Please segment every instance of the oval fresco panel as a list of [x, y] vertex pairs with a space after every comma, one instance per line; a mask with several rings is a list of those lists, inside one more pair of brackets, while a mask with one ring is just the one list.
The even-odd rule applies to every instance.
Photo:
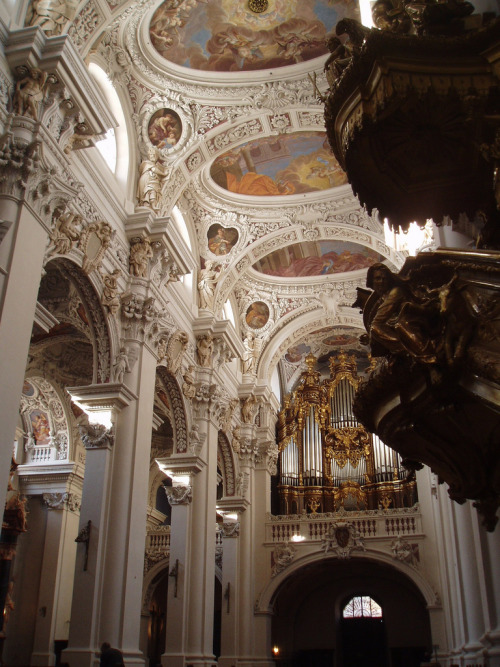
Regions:
[[153, 145], [160, 149], [166, 149], [171, 148], [177, 144], [182, 134], [182, 124], [180, 118], [176, 112], [170, 109], [163, 108], [154, 113], [149, 122], [148, 127], [148, 135], [149, 139]]
[[234, 72], [248, 70], [259, 70], [291, 65], [326, 54], [328, 50], [324, 41], [340, 19], [347, 17], [359, 19], [358, 3], [353, 0], [270, 0], [267, 10], [261, 13], [251, 12], [247, 0], [187, 0], [176, 2], [165, 0], [154, 13], [149, 30], [152, 44], [161, 56], [178, 65], [212, 72]]
[[207, 233], [207, 238], [209, 250], [215, 255], [219, 256], [228, 254], [237, 242], [239, 237], [237, 229], [233, 228], [225, 228], [221, 225], [216, 223], [211, 225]]
[[382, 256], [378, 253], [359, 244], [339, 241], [320, 241], [295, 244], [271, 253], [254, 264], [253, 268], [262, 273], [275, 276], [293, 278], [326, 275], [363, 269], [383, 260]]
[[258, 301], [251, 304], [248, 308], [245, 316], [246, 322], [248, 326], [254, 329], [259, 329], [265, 326], [268, 322], [270, 313], [267, 304], [261, 301]]
[[233, 193], [256, 196], [270, 196], [300, 194], [324, 190], [347, 183], [347, 177], [340, 167], [331, 150], [324, 132], [299, 132], [275, 137], [267, 137], [246, 143], [219, 156], [213, 163], [210, 170], [210, 175], [219, 186]]

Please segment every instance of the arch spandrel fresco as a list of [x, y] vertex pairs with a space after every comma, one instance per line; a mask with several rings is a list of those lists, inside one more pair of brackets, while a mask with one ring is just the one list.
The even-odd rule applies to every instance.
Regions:
[[270, 0], [265, 11], [257, 13], [251, 11], [247, 0], [185, 0], [181, 3], [165, 0], [153, 14], [150, 24], [151, 43], [161, 56], [175, 64], [195, 69], [216, 72], [231, 72], [268, 69], [291, 65], [318, 57], [327, 53], [326, 39], [338, 21], [345, 17], [360, 18], [357, 3], [352, 0]]
[[382, 255], [357, 243], [338, 241], [319, 241], [317, 242], [304, 242], [274, 251], [261, 259], [253, 265], [254, 269], [267, 275], [276, 276], [284, 278], [295, 278], [328, 275], [365, 269], [375, 263], [383, 261]]
[[298, 132], [254, 140], [228, 151], [216, 158], [211, 167], [210, 174], [216, 184], [232, 193], [255, 196], [275, 196], [301, 194], [326, 190], [347, 183], [347, 178], [330, 149], [325, 132]]

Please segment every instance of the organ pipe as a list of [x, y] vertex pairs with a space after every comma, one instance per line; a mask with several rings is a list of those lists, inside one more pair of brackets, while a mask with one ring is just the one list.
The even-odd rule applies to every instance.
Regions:
[[278, 443], [280, 454], [280, 471], [279, 490], [282, 507], [308, 512], [333, 511], [342, 507], [346, 509], [374, 509], [413, 504], [416, 499], [415, 480], [410, 478], [402, 465], [398, 454], [388, 447], [375, 435], [368, 433], [355, 417], [352, 407], [356, 391], [362, 380], [358, 377], [355, 358], [342, 353], [329, 359], [330, 377], [322, 380], [320, 371], [315, 370], [316, 360], [312, 354], [305, 359], [307, 369], [302, 375], [295, 390], [284, 400], [284, 407], [278, 418]]

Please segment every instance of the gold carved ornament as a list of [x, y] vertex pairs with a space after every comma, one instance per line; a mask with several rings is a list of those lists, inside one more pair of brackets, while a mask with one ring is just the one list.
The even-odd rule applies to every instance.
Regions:
[[325, 455], [331, 466], [331, 460], [334, 459], [340, 468], [344, 468], [349, 461], [354, 469], [357, 467], [362, 457], [368, 457], [370, 453], [370, 436], [362, 426], [354, 426], [356, 427], [329, 428], [325, 436]]

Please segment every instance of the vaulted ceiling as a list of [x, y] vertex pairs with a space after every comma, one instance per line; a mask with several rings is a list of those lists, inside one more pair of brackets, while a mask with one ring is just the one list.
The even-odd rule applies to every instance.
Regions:
[[352, 307], [358, 286], [364, 286], [367, 267], [380, 260], [398, 269], [405, 258], [386, 244], [381, 223], [361, 209], [326, 140], [321, 92], [327, 88], [323, 68], [328, 50], [325, 41], [340, 18], [360, 16], [356, 0], [184, 0], [150, 1], [90, 0], [75, 7], [69, 32], [83, 57], [102, 66], [118, 91], [133, 141], [130, 154], [136, 169], [154, 145], [169, 175], [164, 186], [162, 215], [168, 216], [177, 205], [189, 230], [192, 249], [201, 269], [211, 260], [218, 271], [215, 310], [220, 313], [229, 298], [241, 338], [254, 334], [259, 350], [258, 377], [267, 381], [278, 363], [287, 389], [300, 374], [307, 351], [322, 356], [343, 349], [366, 360], [366, 350], [357, 340], [363, 329], [360, 312]]

